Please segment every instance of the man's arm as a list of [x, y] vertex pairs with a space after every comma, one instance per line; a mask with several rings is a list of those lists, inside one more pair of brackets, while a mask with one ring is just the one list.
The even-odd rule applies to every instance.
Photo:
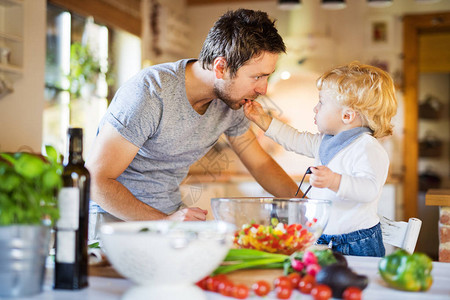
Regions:
[[236, 152], [240, 159], [259, 184], [268, 192], [277, 197], [294, 197], [297, 190], [297, 186], [293, 179], [289, 177], [287, 173], [281, 168], [269, 154], [262, 149], [253, 132], [249, 129], [248, 131], [240, 136], [234, 137], [228, 137], [232, 148]]
[[169, 216], [140, 201], [124, 186], [116, 180], [128, 166], [138, 152], [139, 148], [121, 136], [107, 121], [100, 131], [96, 139], [92, 150], [86, 162], [86, 166], [90, 172], [91, 178], [91, 198], [106, 211], [120, 219], [127, 221], [167, 219], [176, 220], [203, 220], [206, 218], [203, 210], [196, 208], [183, 209]]

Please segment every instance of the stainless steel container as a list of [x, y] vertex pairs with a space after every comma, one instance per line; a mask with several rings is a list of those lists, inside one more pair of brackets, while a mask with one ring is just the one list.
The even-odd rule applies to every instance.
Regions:
[[46, 258], [49, 252], [50, 226], [30, 225], [12, 225], [10, 226], [0, 226], [0, 297], [19, 297], [28, 296], [40, 293], [42, 290], [45, 271], [45, 264]]

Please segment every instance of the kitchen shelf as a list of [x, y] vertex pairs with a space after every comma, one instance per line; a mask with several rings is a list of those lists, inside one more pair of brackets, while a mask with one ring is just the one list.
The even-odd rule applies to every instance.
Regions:
[[0, 64], [0, 71], [3, 72], [4, 72], [17, 75], [22, 75], [23, 71], [22, 68], [14, 65], [8, 64]]
[[3, 32], [0, 31], [0, 39], [8, 41], [21, 43], [23, 42], [23, 38], [20, 36]]

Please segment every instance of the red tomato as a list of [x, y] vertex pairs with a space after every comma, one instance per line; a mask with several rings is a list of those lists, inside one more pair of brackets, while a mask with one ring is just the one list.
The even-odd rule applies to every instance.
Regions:
[[331, 298], [332, 296], [332, 291], [330, 287], [326, 285], [322, 284], [317, 284], [311, 291], [311, 295], [313, 296], [314, 300], [327, 300]]
[[293, 289], [285, 286], [279, 286], [277, 287], [276, 288], [276, 297], [279, 299], [288, 299], [291, 297]]
[[351, 286], [351, 287], [346, 288], [343, 293], [343, 299], [346, 300], [361, 300], [362, 296], [362, 292], [360, 288], [354, 287]]
[[228, 281], [228, 277], [224, 274], [219, 274], [214, 276], [215, 278], [220, 280], [221, 281]]
[[210, 276], [206, 276], [206, 277], [197, 282], [196, 285], [200, 287], [201, 289], [206, 290], [207, 290], [207, 286], [206, 282], [209, 277]]
[[233, 292], [234, 285], [232, 282], [228, 281], [221, 281], [218, 286], [217, 292], [225, 296], [232, 296]]
[[227, 281], [227, 277], [225, 275], [221, 274], [219, 275], [207, 278], [206, 281], [206, 289], [209, 291], [218, 292], [218, 287], [220, 282], [221, 283], [223, 281]]
[[257, 296], [266, 296], [271, 290], [270, 284], [266, 281], [262, 280], [260, 281], [258, 281], [252, 285], [252, 289]]
[[207, 277], [206, 284], [206, 289], [209, 291], [216, 291], [217, 286], [219, 282], [218, 280], [213, 277], [209, 277], [208, 279]]
[[291, 279], [287, 276], [280, 276], [274, 280], [274, 287], [286, 287], [292, 289], [293, 287], [291, 281]]
[[299, 273], [293, 272], [288, 275], [289, 280], [290, 279], [292, 286], [293, 287], [297, 287], [300, 281], [301, 277]]
[[310, 275], [305, 275], [300, 281], [298, 287], [298, 288], [300, 292], [306, 294], [310, 294], [310, 293], [316, 282], [314, 277]]
[[245, 299], [248, 297], [249, 291], [248, 287], [247, 286], [242, 284], [235, 285], [232, 291], [232, 295], [234, 298], [241, 299]]

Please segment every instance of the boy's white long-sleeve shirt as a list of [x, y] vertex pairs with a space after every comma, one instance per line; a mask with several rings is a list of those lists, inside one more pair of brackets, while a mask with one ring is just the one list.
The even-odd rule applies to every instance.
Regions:
[[[331, 217], [323, 233], [332, 235], [348, 233], [357, 230], [371, 228], [379, 222], [377, 211], [378, 202], [382, 192], [382, 188], [387, 178], [389, 166], [389, 158], [386, 152], [377, 139], [366, 133], [358, 137], [349, 145], [337, 153], [327, 165], [333, 172], [341, 174], [341, 180], [338, 192], [336, 193], [326, 188], [312, 188], [306, 197], [313, 199], [326, 199], [332, 201]], [[319, 154], [319, 147], [323, 138], [323, 134], [314, 134], [307, 132], [301, 132], [274, 118], [265, 134], [288, 150], [310, 157], [315, 158], [315, 166], [321, 165]]]

